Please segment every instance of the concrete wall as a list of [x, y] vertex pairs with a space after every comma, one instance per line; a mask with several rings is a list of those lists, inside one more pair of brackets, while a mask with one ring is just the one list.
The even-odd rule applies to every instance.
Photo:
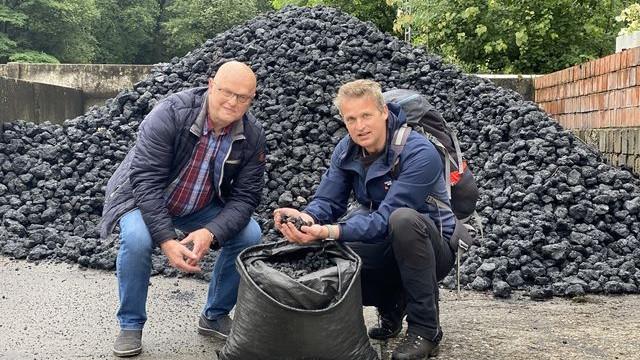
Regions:
[[115, 96], [123, 89], [131, 88], [133, 84], [147, 77], [154, 65], [99, 64], [40, 64], [18, 63], [9, 63], [0, 66], [0, 76], [28, 81], [78, 89], [83, 92], [83, 98], [82, 111], [74, 116], [84, 113], [93, 105], [102, 105], [104, 101]]
[[82, 91], [72, 88], [36, 83], [14, 79], [0, 77], [0, 121], [5, 120], [14, 120], [19, 119], [39, 123], [46, 121], [57, 122], [61, 123], [63, 120], [77, 116], [84, 112], [83, 105], [83, 95]]
[[597, 147], [613, 165], [625, 165], [631, 167], [635, 173], [640, 174], [640, 46], [608, 56], [550, 74], [535, 79], [535, 99], [543, 109], [556, 119], [564, 127], [571, 130], [584, 141]]
[[130, 88], [135, 83], [146, 77], [151, 71], [154, 65], [132, 65], [110, 64], [39, 64], [17, 63], [10, 63], [0, 66], [0, 76], [29, 81], [75, 88], [84, 92], [85, 96], [91, 98], [110, 98], [123, 89]]
[[484, 78], [490, 80], [497, 85], [506, 88], [513, 90], [522, 95], [524, 100], [534, 101], [535, 97], [535, 93], [534, 80], [541, 75], [513, 75], [491, 74], [477, 74], [478, 77]]

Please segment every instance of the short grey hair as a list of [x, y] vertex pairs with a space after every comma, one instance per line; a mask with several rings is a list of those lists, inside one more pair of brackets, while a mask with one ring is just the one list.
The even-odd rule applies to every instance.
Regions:
[[380, 84], [372, 80], [361, 79], [353, 81], [344, 84], [340, 87], [336, 96], [333, 102], [340, 112], [341, 110], [341, 105], [345, 98], [358, 98], [369, 97], [376, 102], [376, 106], [380, 111], [384, 110], [385, 103]]

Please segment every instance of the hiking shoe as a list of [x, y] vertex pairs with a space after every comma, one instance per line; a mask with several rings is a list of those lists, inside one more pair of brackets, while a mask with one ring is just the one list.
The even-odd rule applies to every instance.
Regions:
[[232, 322], [231, 318], [227, 314], [215, 320], [210, 320], [206, 318], [202, 313], [199, 318], [198, 329], [198, 333], [205, 336], [212, 336], [224, 340], [228, 337], [231, 328]]
[[426, 359], [429, 357], [437, 356], [439, 352], [439, 345], [424, 338], [422, 336], [411, 333], [407, 333], [392, 353], [392, 360], [411, 360]]
[[113, 354], [118, 357], [125, 357], [136, 356], [142, 352], [142, 345], [141, 341], [142, 335], [142, 330], [129, 330], [121, 329], [119, 334], [113, 346]]
[[397, 336], [402, 329], [402, 323], [404, 316], [404, 307], [396, 306], [392, 311], [384, 311], [378, 308], [378, 326], [370, 328], [368, 332], [369, 337], [376, 340], [386, 340]]

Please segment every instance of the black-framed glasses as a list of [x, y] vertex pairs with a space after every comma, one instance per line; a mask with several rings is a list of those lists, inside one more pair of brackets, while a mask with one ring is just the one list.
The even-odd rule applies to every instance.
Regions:
[[249, 101], [253, 99], [253, 95], [243, 95], [237, 94], [226, 89], [218, 87], [216, 87], [216, 88], [225, 99], [229, 99], [229, 100], [235, 97], [238, 103], [245, 104], [249, 102]]

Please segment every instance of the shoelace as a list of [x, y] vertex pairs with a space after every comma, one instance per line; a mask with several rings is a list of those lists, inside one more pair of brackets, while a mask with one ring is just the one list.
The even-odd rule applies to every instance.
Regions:
[[402, 342], [404, 344], [409, 345], [412, 347], [417, 348], [420, 344], [421, 341], [425, 340], [422, 336], [413, 334], [407, 333], [404, 338]]

